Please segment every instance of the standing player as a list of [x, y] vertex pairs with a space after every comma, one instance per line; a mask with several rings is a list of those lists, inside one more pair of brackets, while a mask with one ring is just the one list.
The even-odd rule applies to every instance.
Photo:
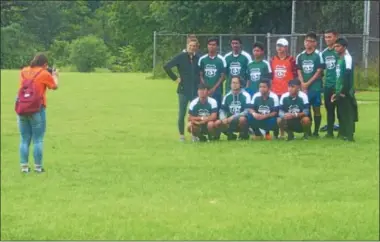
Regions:
[[230, 90], [231, 86], [231, 78], [234, 76], [240, 76], [243, 89], [245, 87], [246, 87], [247, 78], [246, 71], [249, 63], [253, 61], [249, 53], [245, 52], [242, 48], [242, 42], [240, 38], [238, 37], [233, 37], [230, 42], [232, 50], [231, 52], [227, 53], [224, 57], [226, 61], [227, 65], [227, 79], [225, 87], [226, 88], [226, 92], [227, 94]]
[[325, 68], [324, 93], [324, 102], [326, 110], [327, 116], [327, 131], [326, 138], [334, 138], [333, 130], [334, 132], [335, 115], [336, 109], [336, 104], [333, 102], [331, 102], [331, 96], [335, 93], [336, 79], [336, 65], [339, 58], [338, 54], [335, 52], [334, 45], [337, 39], [338, 35], [337, 31], [331, 30], [326, 30], [324, 34], [325, 44], [326, 42], [327, 47], [322, 53], [323, 60], [325, 64]]
[[279, 106], [279, 99], [277, 95], [270, 91], [270, 79], [261, 79], [259, 83], [259, 91], [252, 98], [249, 112], [248, 117], [250, 127], [254, 130], [255, 138], [263, 139], [262, 134], [259, 129], [262, 129], [267, 131], [274, 130], [277, 126], [277, 118]]
[[[301, 88], [303, 92], [307, 93], [310, 104], [313, 108], [313, 118], [315, 122], [313, 136], [315, 137], [319, 137], [319, 130], [321, 122], [321, 114], [320, 110], [321, 102], [321, 90], [323, 85], [322, 81], [322, 77], [324, 65], [323, 59], [321, 53], [316, 49], [317, 43], [317, 38], [316, 33], [310, 32], [306, 34], [304, 42], [305, 50], [298, 55], [296, 59], [296, 63], [298, 71], [298, 76], [301, 82]], [[310, 114], [311, 121], [312, 120], [311, 113]], [[309, 131], [310, 136], [311, 131]]]
[[216, 100], [208, 96], [208, 88], [204, 83], [199, 84], [198, 91], [198, 97], [191, 102], [189, 106], [189, 119], [188, 130], [193, 136], [193, 142], [200, 141], [207, 141], [206, 134], [211, 140], [215, 135], [215, 122], [217, 119], [217, 115], [218, 109]]
[[217, 129], [227, 133], [228, 140], [236, 140], [237, 136], [233, 132], [240, 132], [240, 139], [245, 140], [249, 139], [248, 128], [247, 120], [246, 115], [247, 114], [250, 102], [250, 96], [245, 90], [241, 88], [241, 80], [239, 76], [235, 76], [237, 77], [232, 77], [231, 84], [231, 91], [224, 96], [222, 104], [220, 111], [220, 119], [216, 123]]
[[354, 141], [355, 124], [358, 120], [358, 115], [357, 104], [355, 96], [354, 84], [353, 79], [353, 62], [351, 56], [346, 50], [348, 43], [346, 39], [342, 38], [338, 38], [335, 45], [335, 50], [339, 56], [336, 69], [336, 74], [337, 76], [335, 93], [332, 95], [331, 100], [332, 102], [336, 102], [338, 107], [340, 127], [340, 134], [343, 139], [350, 141]]
[[246, 89], [248, 93], [252, 96], [257, 92], [258, 92], [259, 88], [260, 80], [263, 78], [271, 79], [272, 77], [272, 72], [271, 67], [268, 61], [264, 60], [264, 46], [261, 42], [257, 42], [253, 44], [253, 55], [254, 57], [253, 61], [248, 64], [247, 73], [247, 75], [249, 78], [247, 82]]
[[[277, 54], [271, 59], [271, 68], [273, 72], [272, 83], [272, 92], [278, 95], [279, 98], [288, 91], [288, 82], [296, 78], [297, 76], [297, 71], [295, 63], [295, 57], [288, 55], [288, 50], [289, 42], [284, 38], [279, 38], [276, 43], [276, 50]], [[284, 131], [280, 128], [281, 133], [280, 138], [284, 138]], [[278, 136], [278, 130], [275, 130], [274, 135], [276, 139]]]
[[301, 82], [297, 79], [289, 81], [289, 91], [282, 96], [280, 100], [280, 108], [278, 121], [278, 125], [288, 133], [288, 141], [293, 140], [294, 138], [294, 132], [300, 133], [304, 133], [304, 139], [308, 139], [310, 126], [311, 125], [309, 115], [309, 105], [308, 98], [306, 94], [300, 91]]
[[203, 55], [199, 60], [198, 64], [200, 68], [200, 79], [202, 83], [210, 87], [209, 94], [212, 97], [217, 101], [219, 108], [220, 106], [222, 97], [223, 89], [222, 83], [225, 78], [226, 67], [226, 63], [223, 57], [217, 53], [217, 49], [219, 44], [218, 38], [209, 38], [208, 41], [208, 54]]

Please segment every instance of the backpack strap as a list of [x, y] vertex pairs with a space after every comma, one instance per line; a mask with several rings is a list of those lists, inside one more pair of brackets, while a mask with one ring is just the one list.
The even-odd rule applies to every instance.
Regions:
[[[33, 77], [31, 80], [34, 81], [34, 80], [43, 70], [43, 68], [41, 68]], [[24, 79], [26, 79], [23, 72], [21, 72], [21, 77]]]

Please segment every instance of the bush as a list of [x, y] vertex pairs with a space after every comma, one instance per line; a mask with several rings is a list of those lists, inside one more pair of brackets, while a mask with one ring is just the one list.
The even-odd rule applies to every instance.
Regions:
[[67, 41], [65, 41], [55, 40], [49, 49], [49, 62], [58, 66], [59, 67], [66, 66], [70, 64], [69, 61], [70, 54], [69, 50], [70, 52], [69, 46], [70, 48], [70, 43]]
[[365, 78], [365, 72], [363, 67], [361, 66], [357, 66], [354, 71], [354, 74], [355, 88], [359, 90], [378, 90], [379, 88], [379, 60], [376, 60], [369, 63], [367, 73], [367, 81]]
[[89, 72], [94, 71], [96, 67], [105, 67], [109, 61], [110, 55], [108, 49], [103, 40], [95, 36], [91, 35], [89, 36], [82, 37], [73, 41], [70, 45], [69, 50], [70, 54], [69, 59], [71, 64], [75, 65], [79, 72]]

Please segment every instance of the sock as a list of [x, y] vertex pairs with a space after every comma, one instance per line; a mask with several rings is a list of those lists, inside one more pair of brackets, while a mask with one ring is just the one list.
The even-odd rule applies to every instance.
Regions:
[[321, 122], [321, 116], [314, 116], [315, 125], [314, 128], [314, 133], [317, 134], [318, 134]]

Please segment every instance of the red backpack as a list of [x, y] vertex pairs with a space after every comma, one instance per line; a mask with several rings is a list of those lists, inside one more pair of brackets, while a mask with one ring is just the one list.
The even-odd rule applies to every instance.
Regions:
[[38, 91], [35, 84], [34, 79], [41, 73], [43, 69], [42, 69], [31, 79], [29, 79], [25, 78], [23, 73], [21, 73], [22, 80], [22, 84], [20, 89], [19, 89], [17, 98], [15, 106], [15, 110], [18, 115], [23, 116], [29, 116], [40, 111], [41, 107], [43, 103], [43, 97]]

